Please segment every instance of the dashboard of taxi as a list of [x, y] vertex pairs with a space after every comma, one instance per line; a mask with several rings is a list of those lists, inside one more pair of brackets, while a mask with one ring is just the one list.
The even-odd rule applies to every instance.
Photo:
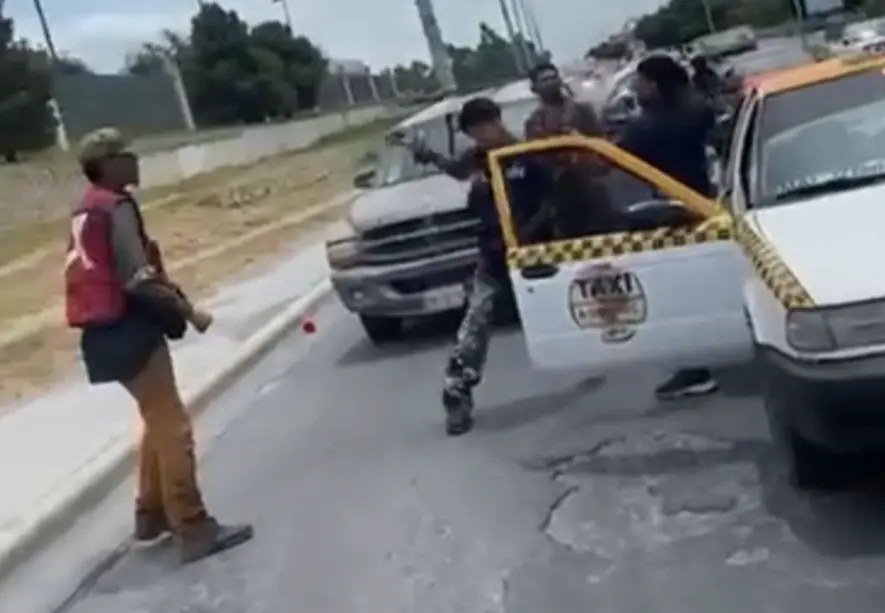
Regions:
[[749, 100], [742, 108], [735, 130], [740, 142], [734, 143], [729, 158], [726, 191], [741, 191], [748, 208], [761, 208], [791, 203], [818, 196], [862, 187], [885, 180], [885, 70], [881, 67]]

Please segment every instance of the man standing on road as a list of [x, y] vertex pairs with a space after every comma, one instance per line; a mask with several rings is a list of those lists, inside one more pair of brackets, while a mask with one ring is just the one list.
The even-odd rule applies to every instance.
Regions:
[[592, 105], [574, 100], [570, 93], [557, 67], [551, 63], [546, 62], [534, 65], [529, 74], [531, 89], [538, 97], [540, 105], [525, 121], [525, 135], [527, 139], [537, 139], [558, 135], [579, 133], [588, 136], [600, 136], [602, 132], [600, 123]]
[[221, 525], [207, 513], [197, 480], [192, 427], [177, 387], [167, 340], [182, 338], [188, 323], [202, 334], [212, 324], [212, 316], [196, 308], [166, 275], [157, 244], [148, 237], [139, 206], [129, 191], [139, 180], [138, 160], [119, 131], [108, 127], [85, 136], [79, 145], [78, 159], [89, 185], [80, 205], [73, 214], [64, 272], [67, 324], [81, 330], [81, 351], [90, 384], [120, 383], [136, 402], [144, 424], [139, 457], [138, 488], [135, 515], [135, 539], [149, 542], [170, 531], [179, 545], [183, 562], [191, 562], [244, 543], [253, 536], [251, 525]]
[[[686, 70], [670, 57], [661, 55], [643, 59], [637, 67], [636, 92], [642, 111], [641, 116], [626, 128], [618, 145], [665, 173], [705, 196], [713, 196], [707, 153], [708, 142], [715, 123], [714, 113], [701, 97], [692, 91]], [[656, 390], [660, 399], [672, 399], [714, 392], [719, 386], [710, 371], [702, 368], [680, 370]]]
[[[604, 169], [593, 156], [566, 152], [545, 156], [555, 179], [555, 213], [558, 238], [575, 238], [620, 230], [618, 218], [601, 175]], [[533, 68], [529, 76], [532, 91], [539, 97], [539, 107], [526, 119], [525, 126], [526, 139], [533, 140], [563, 135], [576, 134], [592, 137], [602, 137], [602, 126], [592, 105], [574, 100], [556, 67], [550, 63], [540, 63]]]
[[[509, 278], [502, 231], [487, 173], [486, 152], [517, 142], [517, 138], [508, 131], [502, 121], [500, 107], [489, 98], [470, 99], [463, 105], [458, 118], [459, 129], [476, 142], [476, 159], [482, 172], [475, 174], [468, 197], [468, 206], [480, 220], [479, 259], [468, 297], [466, 311], [458, 331], [455, 346], [447, 362], [442, 397], [447, 416], [446, 426], [447, 434], [455, 436], [468, 432], [473, 426], [473, 389], [481, 380], [487, 355], [496, 297], [508, 288]], [[543, 201], [550, 187], [547, 170], [527, 156], [518, 156], [504, 161], [503, 168], [509, 189], [513, 223], [522, 241], [550, 240], [551, 234]]]

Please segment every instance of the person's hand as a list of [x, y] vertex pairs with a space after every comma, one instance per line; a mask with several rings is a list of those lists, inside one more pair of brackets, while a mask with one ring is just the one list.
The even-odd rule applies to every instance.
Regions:
[[214, 320], [213, 316], [209, 313], [196, 308], [191, 315], [190, 322], [198, 333], [205, 333], [212, 324]]

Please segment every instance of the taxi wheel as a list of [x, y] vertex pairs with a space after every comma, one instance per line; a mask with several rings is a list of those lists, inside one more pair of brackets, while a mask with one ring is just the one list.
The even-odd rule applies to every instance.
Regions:
[[832, 489], [838, 486], [842, 471], [835, 456], [801, 436], [791, 424], [787, 423], [772, 404], [771, 399], [765, 398], [764, 400], [771, 436], [778, 460], [784, 463], [790, 483], [799, 490], [824, 489]]
[[814, 444], [804, 439], [795, 432], [789, 431], [785, 434], [788, 438], [785, 450], [787, 457], [789, 473], [792, 484], [798, 489], [833, 489], [839, 485], [840, 476], [839, 464], [833, 456]]
[[403, 319], [394, 317], [376, 317], [360, 315], [360, 319], [363, 327], [368, 337], [376, 345], [381, 345], [388, 344], [397, 340], [401, 337], [403, 326]]

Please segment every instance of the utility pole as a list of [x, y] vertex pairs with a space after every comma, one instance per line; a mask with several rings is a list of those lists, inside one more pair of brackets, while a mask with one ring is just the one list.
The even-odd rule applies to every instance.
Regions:
[[[50, 62], [50, 73], [53, 83], [55, 79], [55, 70], [59, 61], [59, 57], [52, 36], [47, 17], [43, 8], [41, 0], [34, 0], [34, 5], [43, 34]], [[70, 149], [70, 142], [64, 119], [64, 112], [54, 95], [49, 103], [56, 120], [56, 141], [60, 149], [66, 151]]]
[[57, 63], [59, 58], [53, 41], [51, 33], [41, 0], [34, 0], [34, 4], [44, 37], [45, 43], [53, 65]]
[[457, 91], [457, 84], [452, 69], [452, 61], [447, 51], [431, 0], [415, 0], [415, 4], [427, 43], [434, 73], [443, 91], [448, 93]]
[[287, 0], [270, 0], [276, 4], [280, 4], [282, 9], [284, 18], [284, 22], [290, 34], [293, 34], [292, 19], [290, 9]]
[[520, 0], [511, 0], [511, 6], [514, 18], [515, 27], [517, 32], [519, 49], [523, 57], [524, 61], [529, 68], [534, 65], [535, 58], [532, 56], [530, 44], [533, 42], [531, 36], [527, 29], [525, 17], [522, 11]]
[[519, 0], [523, 13], [524, 14], [533, 39], [535, 43], [538, 47], [538, 51], [543, 53], [545, 48], [539, 25], [533, 8], [532, 0]]
[[528, 72], [528, 66], [525, 64], [523, 54], [516, 41], [516, 34], [513, 21], [511, 17], [510, 11], [507, 5], [507, 0], [499, 0], [499, 5], [506, 30], [510, 48], [514, 56], [518, 70], [522, 73]]
[[713, 16], [712, 8], [710, 4], [710, 0], [700, 0], [704, 11], [709, 31], [712, 33], [718, 32], [714, 21]]

